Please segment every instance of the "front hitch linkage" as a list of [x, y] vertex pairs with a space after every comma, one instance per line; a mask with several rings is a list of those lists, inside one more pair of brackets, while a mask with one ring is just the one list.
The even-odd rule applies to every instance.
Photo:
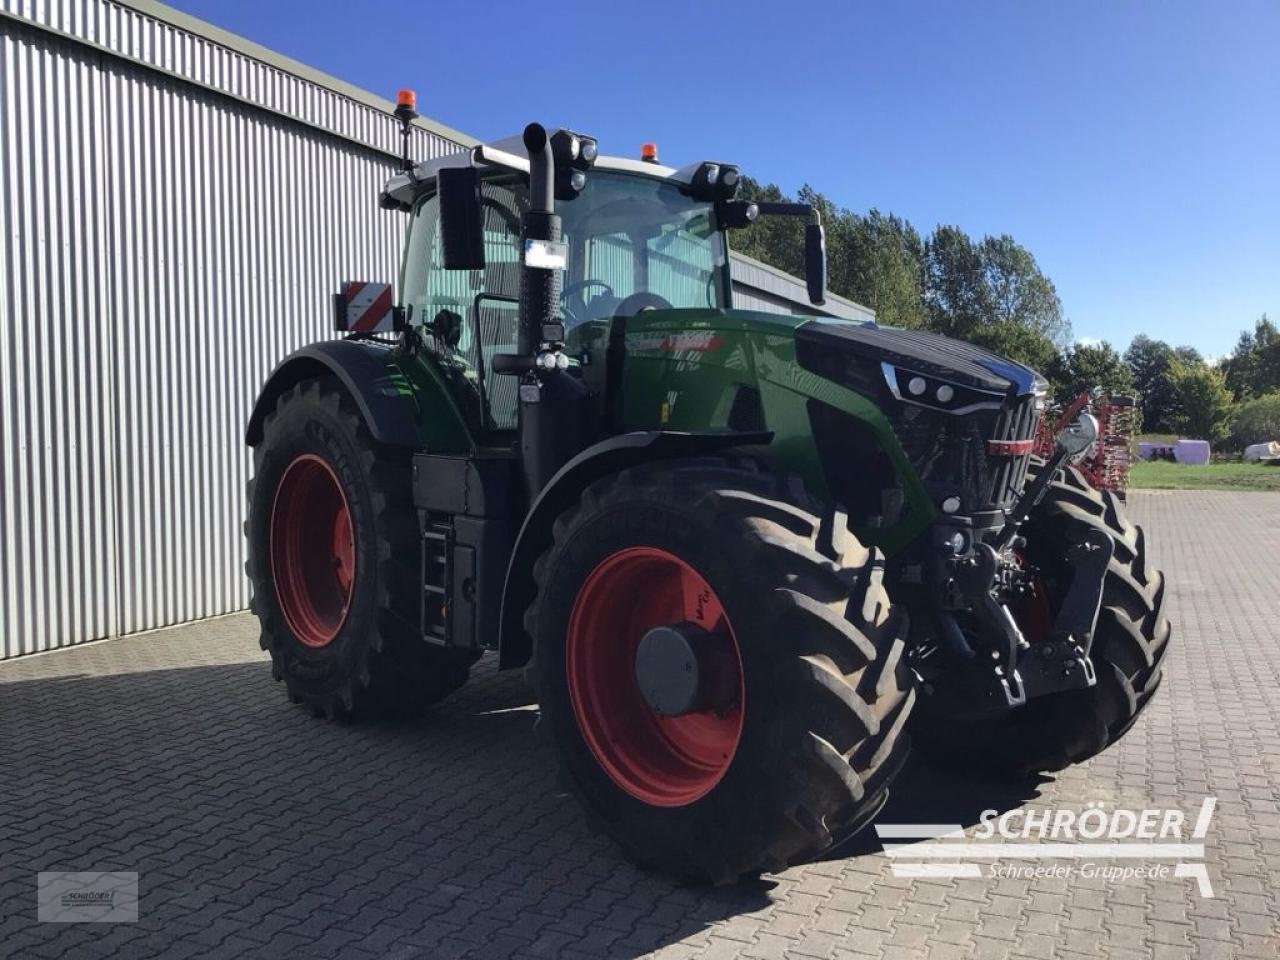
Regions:
[[1105, 575], [1115, 549], [1114, 539], [1102, 530], [1092, 529], [1068, 549], [1068, 558], [1075, 572], [1047, 639], [1033, 645], [1026, 641], [1006, 605], [998, 602], [992, 594], [999, 556], [1012, 544], [1017, 532], [1042, 500], [1054, 475], [1066, 460], [1076, 458], [1097, 439], [1097, 422], [1083, 417], [1059, 436], [1054, 452], [1011, 510], [1009, 519], [992, 544], [982, 544], [959, 584], [974, 603], [975, 613], [1005, 641], [996, 674], [1008, 707], [1021, 706], [1030, 698], [1063, 691], [1088, 688], [1096, 683], [1095, 669], [1089, 656], [1102, 598]]

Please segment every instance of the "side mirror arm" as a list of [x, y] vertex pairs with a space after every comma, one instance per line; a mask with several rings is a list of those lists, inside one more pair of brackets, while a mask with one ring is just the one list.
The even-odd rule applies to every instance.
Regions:
[[756, 202], [758, 215], [801, 217], [808, 219], [805, 230], [805, 265], [806, 281], [810, 302], [819, 306], [824, 304], [827, 278], [825, 239], [820, 213], [812, 204], [788, 202]]

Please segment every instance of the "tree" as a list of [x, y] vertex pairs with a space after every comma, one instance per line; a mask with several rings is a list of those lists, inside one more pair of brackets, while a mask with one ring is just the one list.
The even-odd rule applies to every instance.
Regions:
[[995, 319], [995, 310], [990, 290], [985, 281], [985, 267], [980, 249], [960, 227], [939, 225], [925, 244], [924, 269], [924, 301], [931, 330], [965, 340], [980, 326]]
[[1010, 322], [982, 325], [971, 335], [971, 341], [995, 353], [1023, 364], [1047, 376], [1058, 362], [1058, 349], [1048, 337], [1033, 329]]
[[1243, 447], [1253, 444], [1280, 440], [1280, 392], [1274, 392], [1245, 402], [1239, 405], [1234, 416], [1231, 433], [1231, 439], [1236, 446]]
[[1203, 356], [1190, 346], [1173, 347], [1163, 341], [1139, 334], [1132, 341], [1124, 356], [1133, 376], [1134, 386], [1138, 394], [1144, 428], [1154, 432], [1174, 432], [1177, 428], [1174, 421], [1177, 405], [1177, 401], [1169, 376], [1170, 365], [1176, 360], [1190, 366], [1204, 365]]
[[1130, 368], [1141, 407], [1145, 429], [1156, 432], [1168, 432], [1174, 430], [1172, 419], [1175, 409], [1176, 400], [1168, 376], [1169, 365], [1175, 357], [1174, 349], [1165, 342], [1140, 334], [1133, 339], [1123, 358]]
[[[1042, 370], [1050, 364], [1057, 347], [1068, 343], [1070, 330], [1053, 283], [1042, 273], [1033, 255], [1007, 234], [975, 241], [958, 226], [938, 226], [926, 241], [908, 220], [873, 209], [864, 216], [839, 207], [807, 184], [797, 197], [818, 209], [827, 233], [828, 289], [875, 309], [879, 321], [890, 326], [926, 329], [979, 343]], [[763, 217], [732, 236], [734, 249], [796, 275], [803, 273], [803, 224], [796, 218]], [[778, 186], [743, 178], [740, 195], [756, 202], [780, 202], [790, 200]]]
[[1225, 437], [1232, 415], [1234, 402], [1231, 392], [1226, 385], [1223, 370], [1203, 363], [1192, 364], [1175, 357], [1169, 367], [1168, 377], [1176, 400], [1176, 411], [1173, 419], [1180, 432], [1197, 439], [1216, 441]]
[[[733, 248], [749, 256], [796, 276], [803, 276], [803, 225], [797, 218], [783, 217], [760, 217], [749, 228], [734, 231], [731, 238]], [[762, 185], [744, 176], [739, 193], [746, 199], [759, 202], [782, 202], [790, 199], [774, 184]], [[840, 292], [833, 286], [833, 291]]]
[[993, 314], [989, 320], [998, 323], [1015, 325], [1032, 331], [1060, 345], [1065, 345], [1071, 331], [1063, 316], [1061, 303], [1053, 283], [1041, 271], [1033, 255], [1006, 233], [998, 237], [986, 236], [980, 246], [984, 277]]
[[1183, 345], [1173, 348], [1174, 355], [1184, 363], [1192, 365], [1202, 364], [1206, 362], [1204, 358], [1199, 351], [1192, 347]]
[[954, 226], [938, 226], [924, 246], [924, 301], [930, 328], [946, 335], [978, 342], [1010, 342], [1012, 330], [1027, 330], [1029, 337], [1017, 336], [1017, 345], [1024, 349], [1033, 346], [1032, 355], [1044, 357], [1043, 342], [1065, 346], [1070, 334], [1055, 287], [1040, 270], [1035, 258], [1009, 235], [988, 236], [976, 244], [963, 230]]
[[923, 297], [923, 243], [917, 231], [909, 222], [891, 214], [884, 214], [874, 208], [864, 217], [851, 216], [847, 247], [842, 238], [835, 248], [839, 267], [848, 279], [849, 297], [874, 309], [879, 320], [887, 325], [918, 329], [927, 325]]
[[1134, 387], [1132, 373], [1118, 352], [1107, 342], [1092, 344], [1078, 342], [1058, 356], [1049, 371], [1049, 378], [1053, 382], [1057, 399], [1066, 403], [1082, 392], [1098, 388], [1111, 393], [1122, 394], [1132, 393]]
[[1239, 400], [1280, 390], [1280, 332], [1265, 314], [1256, 322], [1254, 331], [1242, 333], [1233, 352], [1224, 365], [1227, 384]]

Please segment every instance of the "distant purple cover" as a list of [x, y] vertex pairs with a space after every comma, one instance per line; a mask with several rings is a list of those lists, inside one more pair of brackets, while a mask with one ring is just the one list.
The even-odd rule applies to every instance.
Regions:
[[1207, 465], [1210, 461], [1210, 446], [1209, 441], [1181, 439], [1175, 445], [1175, 457], [1178, 463], [1193, 465]]

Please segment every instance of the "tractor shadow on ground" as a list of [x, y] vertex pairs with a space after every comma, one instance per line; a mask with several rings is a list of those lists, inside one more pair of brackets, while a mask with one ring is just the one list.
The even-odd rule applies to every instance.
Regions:
[[[477, 665], [472, 683], [419, 721], [327, 722], [288, 702], [265, 661], [158, 670], [150, 657], [137, 672], [24, 679], [0, 669], [0, 904], [0, 934], [11, 955], [140, 956], [224, 952], [247, 956], [544, 957], [636, 957], [695, 935], [719, 920], [770, 908], [769, 880], [719, 889], [682, 887], [629, 865], [610, 841], [591, 834], [577, 805], [556, 783], [553, 754], [537, 742], [533, 696], [518, 674], [498, 674], [490, 657]], [[86, 932], [84, 924], [41, 924], [15, 905], [34, 902], [37, 871], [137, 871], [142, 891], [139, 922]], [[120, 649], [118, 668], [137, 667]]]
[[977, 823], [985, 811], [993, 810], [998, 814], [1017, 808], [1040, 795], [1040, 786], [1052, 781], [1042, 778], [1014, 781], [1002, 781], [970, 776], [931, 759], [914, 749], [901, 772], [892, 784], [888, 801], [869, 827], [841, 845], [824, 859], [830, 860], [879, 854], [883, 849], [873, 824], [924, 824], [969, 827]]
[[[420, 721], [347, 724], [322, 721], [288, 702], [265, 661], [17, 681], [0, 672], [0, 894], [11, 904], [34, 893], [35, 872], [47, 870], [137, 870], [144, 892], [140, 922], [116, 927], [110, 939], [84, 939], [82, 925], [25, 923], [0, 911], [0, 926], [17, 955], [51, 950], [88, 955], [197, 953], [236, 945], [243, 956], [329, 955], [348, 946], [402, 958], [540, 956], [635, 957], [701, 934], [720, 920], [769, 910], [794, 881], [786, 876], [716, 889], [680, 886], [631, 866], [612, 843], [590, 832], [577, 805], [556, 783], [554, 757], [535, 734], [536, 704], [519, 674], [498, 674], [491, 657], [476, 666], [472, 682]], [[963, 779], [914, 758], [903, 772], [878, 822], [972, 823], [987, 808], [1008, 809], [1035, 793]], [[834, 855], [841, 859], [879, 855], [880, 845], [869, 828]]]

